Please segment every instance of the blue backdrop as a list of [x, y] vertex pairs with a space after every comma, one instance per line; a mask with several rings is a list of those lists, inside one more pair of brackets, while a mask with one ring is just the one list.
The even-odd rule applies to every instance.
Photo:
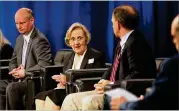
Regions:
[[170, 25], [173, 18], [179, 13], [178, 11], [179, 1], [18, 1], [20, 2], [14, 1], [0, 1], [0, 27], [5, 35], [10, 41], [13, 47], [15, 44], [15, 40], [18, 34], [15, 26], [14, 19], [14, 15], [17, 10], [22, 7], [27, 7], [32, 9], [34, 13], [35, 17], [35, 24], [37, 28], [46, 35], [52, 46], [53, 51], [54, 55], [58, 49], [65, 48], [69, 48], [64, 44], [64, 40], [65, 34], [70, 25], [75, 22], [80, 22], [86, 26], [92, 35], [92, 39], [90, 43], [90, 46], [101, 51], [105, 52], [107, 62], [112, 62], [113, 54], [116, 44], [116, 40], [113, 33], [111, 19], [111, 15], [114, 8], [119, 5], [124, 4], [129, 4], [137, 8], [140, 14], [140, 24], [139, 29], [143, 32], [145, 36], [152, 48], [154, 53], [155, 57], [168, 57], [173, 55], [177, 53], [171, 39], [170, 34]]

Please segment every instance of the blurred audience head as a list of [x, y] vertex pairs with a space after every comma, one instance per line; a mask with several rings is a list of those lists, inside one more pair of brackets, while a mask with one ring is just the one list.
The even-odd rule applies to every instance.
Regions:
[[124, 34], [121, 34], [125, 31], [123, 30], [130, 30], [128, 31], [136, 29], [139, 23], [139, 15], [137, 10], [133, 7], [129, 5], [122, 5], [117, 7], [113, 10], [112, 17], [112, 21], [114, 34], [118, 37], [120, 36], [124, 36]]
[[15, 20], [16, 26], [18, 30], [21, 34], [28, 35], [30, 33], [34, 26], [34, 18], [32, 10], [27, 8], [21, 8], [16, 12], [15, 16]]
[[81, 55], [86, 51], [88, 43], [90, 42], [91, 37], [89, 32], [85, 26], [79, 23], [73, 23], [67, 31], [65, 39], [66, 46], [67, 45], [71, 47], [72, 47], [73, 51], [79, 55]]
[[173, 20], [171, 26], [171, 34], [173, 38], [173, 43], [174, 43], [177, 50], [179, 51], [179, 13]]
[[0, 28], [0, 50], [1, 48], [4, 44], [10, 44], [10, 43], [4, 36]]

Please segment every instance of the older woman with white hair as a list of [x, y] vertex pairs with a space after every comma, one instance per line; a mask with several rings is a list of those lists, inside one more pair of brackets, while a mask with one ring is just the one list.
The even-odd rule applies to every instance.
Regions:
[[9, 41], [5, 38], [0, 28], [0, 57], [1, 61], [3, 59], [10, 59], [12, 56], [13, 50], [12, 46], [11, 46]]
[[[94, 49], [89, 47], [88, 44], [91, 38], [90, 34], [86, 27], [83, 25], [79, 23], [75, 23], [71, 25], [71, 26], [67, 31], [66, 35], [65, 40], [66, 45], [72, 47], [73, 51], [74, 52], [68, 55], [67, 55], [64, 61], [64, 66], [63, 70], [64, 72], [68, 69], [83, 69], [96, 68], [100, 68], [105, 67], [105, 61], [104, 57], [102, 53]], [[65, 74], [61, 74], [57, 75], [51, 76], [53, 77], [51, 78], [58, 82], [57, 88], [47, 91], [39, 93], [35, 98], [36, 98], [35, 102], [36, 106], [36, 110], [59, 110], [63, 101], [66, 96], [65, 85], [66, 81], [66, 77]]]

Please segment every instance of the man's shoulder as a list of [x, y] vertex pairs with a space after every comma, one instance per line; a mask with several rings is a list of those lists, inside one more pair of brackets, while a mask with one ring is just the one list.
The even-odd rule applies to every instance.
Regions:
[[172, 66], [177, 66], [178, 68], [179, 60], [179, 54], [176, 55], [172, 57], [166, 61], [166, 65], [164, 67], [170, 66], [174, 67]]
[[47, 38], [42, 34], [38, 34], [40, 35], [36, 35], [33, 39], [37, 41], [42, 40], [44, 40], [48, 41]]
[[134, 41], [145, 40], [145, 38], [143, 34], [138, 30], [134, 30], [129, 36], [129, 40]]
[[46, 37], [40, 30], [35, 27], [33, 32], [32, 35], [33, 36], [36, 38], [46, 38]]
[[143, 34], [144, 33], [142, 33], [138, 30], [134, 30], [130, 35], [127, 41], [126, 40], [126, 44], [132, 47], [144, 48], [147, 49], [145, 48], [150, 48], [150, 46], [147, 41]]
[[37, 42], [45, 40], [46, 41], [48, 41], [47, 37], [41, 32], [36, 28], [35, 29], [34, 33], [33, 31], [34, 34], [32, 36], [33, 41], [37, 41]]

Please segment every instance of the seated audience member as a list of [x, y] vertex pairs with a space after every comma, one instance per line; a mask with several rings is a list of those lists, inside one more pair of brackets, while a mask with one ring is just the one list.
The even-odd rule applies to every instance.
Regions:
[[120, 85], [121, 80], [125, 79], [142, 78], [152, 78], [156, 76], [156, 67], [155, 60], [153, 56], [151, 47], [149, 45], [142, 34], [137, 30], [137, 26], [139, 21], [139, 17], [138, 13], [135, 8], [132, 7], [128, 5], [123, 5], [114, 9], [112, 16], [113, 31], [117, 38], [121, 39], [120, 40], [116, 49], [115, 58], [113, 64], [113, 66], [107, 70], [104, 74], [102, 78], [98, 83], [94, 85], [95, 89], [95, 91], [91, 91], [75, 93], [68, 95], [63, 102], [61, 109], [62, 110], [94, 110], [103, 109], [104, 97], [104, 86], [108, 84], [119, 83]]
[[17, 38], [11, 61], [10, 60], [9, 67], [9, 73], [13, 78], [14, 79], [4, 80], [0, 80], [0, 110], [11, 110], [24, 110], [25, 108], [23, 99], [24, 95], [26, 95], [27, 86], [26, 81], [28, 76], [32, 76], [34, 74], [33, 72], [37, 71], [41, 71], [41, 67], [53, 64], [52, 53], [50, 45], [46, 37], [36, 28], [34, 24], [35, 18], [34, 18], [32, 10], [27, 8], [20, 8], [15, 14], [14, 18], [16, 27], [20, 34]]
[[[119, 94], [119, 97], [114, 97], [112, 98], [110, 103], [112, 111], [113, 110], [117, 110], [121, 109], [126, 110], [177, 110], [179, 109], [178, 102], [178, 78], [179, 72], [178, 74], [179, 60], [179, 56], [178, 54], [169, 60], [168, 60], [164, 66], [163, 70], [157, 77], [151, 89], [151, 91], [146, 94], [143, 99], [138, 101], [132, 102], [126, 100], [126, 98], [122, 97]], [[175, 45], [177, 50], [179, 51], [179, 15], [177, 15], [174, 19], [171, 25], [171, 34], [173, 37], [173, 42]]]
[[10, 59], [12, 56], [13, 50], [12, 46], [11, 46], [9, 41], [5, 38], [0, 28], [0, 60], [5, 59]]
[[[101, 68], [105, 67], [105, 61], [104, 57], [102, 53], [96, 50], [89, 47], [88, 44], [89, 43], [91, 38], [89, 32], [85, 26], [79, 23], [75, 23], [71, 25], [66, 34], [65, 41], [66, 45], [71, 46], [74, 52], [70, 54], [67, 55], [64, 61], [64, 65], [63, 72], [64, 72], [68, 69], [84, 69], [97, 68]], [[56, 75], [52, 76], [52, 80], [53, 78], [57, 83], [58, 81], [57, 88], [55, 89], [39, 93], [36, 97], [35, 104], [36, 102], [36, 109], [39, 110], [45, 110], [43, 109], [50, 110], [56, 110], [60, 109], [61, 105], [63, 101], [66, 96], [65, 84], [66, 80], [66, 76], [63, 74], [58, 74], [60, 75]]]

